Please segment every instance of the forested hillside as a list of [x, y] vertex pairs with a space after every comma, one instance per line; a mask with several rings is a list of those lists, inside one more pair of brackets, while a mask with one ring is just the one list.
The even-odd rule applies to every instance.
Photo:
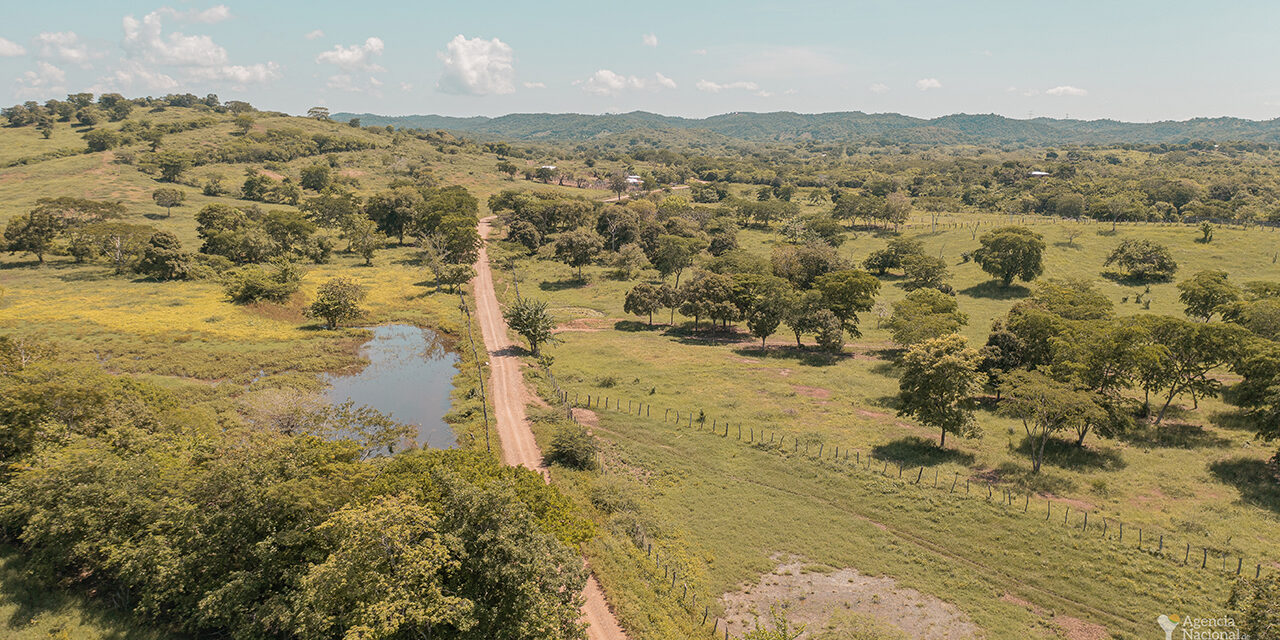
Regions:
[[885, 144], [943, 145], [966, 144], [1011, 147], [1060, 145], [1141, 144], [1183, 144], [1195, 141], [1244, 141], [1274, 144], [1280, 142], [1280, 120], [1256, 121], [1225, 117], [1149, 123], [1133, 123], [1110, 120], [1083, 121], [1042, 118], [1019, 120], [993, 114], [956, 114], [927, 120], [896, 114], [871, 114], [860, 112], [805, 114], [789, 112], [756, 113], [738, 112], [698, 119], [667, 116], [639, 111], [623, 114], [590, 115], [576, 114], [511, 114], [493, 118], [479, 117], [460, 118], [434, 115], [389, 116], [345, 113], [334, 114], [336, 119], [359, 118], [362, 124], [403, 128], [441, 129], [493, 138], [533, 140], [583, 141], [607, 135], [650, 129], [666, 132], [684, 130], [712, 133], [749, 142], [858, 142], [873, 141]]

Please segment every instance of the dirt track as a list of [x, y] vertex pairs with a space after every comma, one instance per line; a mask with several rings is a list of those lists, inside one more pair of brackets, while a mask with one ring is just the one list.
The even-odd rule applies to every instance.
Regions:
[[[477, 274], [474, 283], [477, 314], [489, 360], [491, 375], [489, 392], [494, 406], [497, 432], [501, 444], [503, 461], [507, 464], [523, 466], [541, 472], [546, 479], [541, 454], [528, 423], [525, 408], [529, 395], [523, 383], [520, 362], [508, 333], [496, 296], [486, 248], [482, 242], [475, 268]], [[584, 589], [583, 620], [588, 623], [587, 637], [591, 640], [627, 640], [608, 606], [597, 582], [592, 575]], [[479, 232], [482, 238], [487, 238], [491, 230], [491, 217], [480, 221]]]

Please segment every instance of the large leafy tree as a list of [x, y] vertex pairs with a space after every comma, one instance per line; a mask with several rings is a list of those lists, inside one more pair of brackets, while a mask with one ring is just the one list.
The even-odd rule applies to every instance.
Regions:
[[604, 244], [603, 238], [593, 230], [587, 227], [583, 227], [578, 229], [564, 233], [555, 241], [555, 254], [557, 259], [577, 269], [577, 279], [582, 280], [582, 267], [590, 262], [603, 250]]
[[679, 288], [679, 282], [682, 272], [693, 264], [695, 257], [705, 248], [705, 243], [702, 239], [669, 235], [662, 235], [657, 240], [657, 247], [650, 259], [654, 266], [664, 278], [675, 274], [675, 287]]
[[664, 293], [661, 289], [666, 285], [658, 285], [647, 283], [639, 283], [626, 293], [624, 304], [624, 312], [642, 316], [648, 316], [648, 324], [652, 325], [653, 313], [664, 307]]
[[1240, 357], [1246, 344], [1247, 331], [1237, 326], [1218, 322], [1200, 323], [1169, 316], [1143, 316], [1140, 320], [1149, 330], [1156, 352], [1140, 373], [1148, 390], [1163, 392], [1164, 400], [1155, 422], [1160, 423], [1173, 400], [1183, 393], [1190, 393], [1195, 401], [1201, 396], [1216, 394], [1221, 385], [1220, 381], [1209, 376], [1210, 372], [1236, 360]]
[[1104, 262], [1104, 266], [1116, 265], [1125, 271], [1129, 277], [1141, 282], [1168, 280], [1176, 273], [1178, 266], [1167, 247], [1146, 239], [1134, 239], [1130, 238], [1122, 241]]
[[363, 310], [360, 306], [367, 294], [364, 288], [353, 280], [343, 277], [336, 277], [325, 282], [317, 289], [316, 298], [307, 311], [313, 317], [323, 319], [329, 329], [335, 329], [342, 323], [356, 319], [363, 315]]
[[880, 287], [880, 281], [866, 271], [849, 269], [830, 272], [814, 278], [814, 288], [821, 293], [825, 306], [840, 320], [843, 330], [855, 336], [861, 335], [858, 329], [858, 313], [870, 311]]
[[920, 289], [911, 292], [902, 300], [894, 302], [892, 315], [886, 324], [895, 342], [900, 345], [909, 347], [921, 342], [954, 333], [968, 323], [968, 316], [960, 311], [955, 298], [934, 289]]
[[1238, 301], [1242, 298], [1241, 290], [1229, 282], [1227, 272], [1219, 270], [1208, 270], [1198, 272], [1177, 285], [1180, 292], [1179, 299], [1185, 306], [1185, 314], [1191, 317], [1206, 321], [1222, 311], [1223, 307]]
[[1000, 405], [1000, 413], [1021, 420], [1028, 440], [1034, 473], [1039, 473], [1043, 462], [1046, 444], [1055, 434], [1072, 428], [1083, 437], [1092, 427], [1107, 421], [1107, 414], [1098, 403], [1094, 394], [1077, 390], [1068, 384], [1056, 381], [1037, 371], [1016, 371], [1008, 376], [1002, 385], [1003, 398]]
[[1039, 276], [1043, 271], [1043, 252], [1046, 246], [1041, 235], [1023, 227], [1007, 226], [995, 229], [982, 235], [979, 239], [982, 246], [973, 252], [973, 258], [985, 272], [1000, 280], [1005, 287], [1010, 286], [1015, 278], [1028, 282]]
[[43, 264], [45, 255], [50, 251], [56, 238], [64, 226], [62, 220], [48, 212], [36, 210], [29, 213], [16, 216], [7, 223], [3, 236], [7, 250], [11, 252], [27, 252], [36, 256], [39, 263]]
[[944, 446], [947, 432], [963, 437], [972, 437], [982, 432], [974, 416], [975, 397], [981, 390], [985, 377], [978, 369], [980, 355], [977, 350], [969, 347], [965, 339], [957, 333], [922, 341], [907, 351], [901, 363], [902, 373], [899, 383], [899, 415], [914, 417], [922, 423], [939, 429], [941, 433], [939, 446]]

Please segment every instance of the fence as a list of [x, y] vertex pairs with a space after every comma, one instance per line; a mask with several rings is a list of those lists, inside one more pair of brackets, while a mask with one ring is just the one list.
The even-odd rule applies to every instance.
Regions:
[[[764, 451], [800, 453], [813, 461], [835, 463], [848, 468], [903, 480], [904, 484], [922, 485], [954, 495], [974, 496], [975, 483], [967, 477], [962, 489], [958, 471], [948, 485], [935, 467], [930, 481], [925, 480], [926, 466], [912, 467], [903, 462], [874, 456], [848, 447], [829, 446], [824, 442], [805, 442], [794, 434], [726, 421], [710, 418], [702, 411], [662, 408], [660, 419], [664, 422], [752, 445], [771, 446]], [[1192, 568], [1213, 569], [1236, 575], [1248, 575], [1243, 556], [1185, 542], [1178, 544], [1162, 531], [1130, 526], [1117, 519], [1090, 515], [1092, 511], [1077, 509], [1073, 512], [1070, 502], [1036, 498], [1038, 515], [1040, 504], [1044, 504], [1045, 521], [1057, 521], [1060, 512], [1062, 525], [1086, 533], [1095, 533], [1105, 540], [1113, 540], [1121, 546], [1132, 540], [1134, 550], [1152, 553], [1178, 562], [1177, 555], [1182, 555], [1181, 564]], [[640, 417], [657, 417], [660, 411], [649, 404], [628, 400], [624, 409], [622, 399], [601, 395], [570, 396], [562, 391], [561, 401], [573, 406], [631, 414]], [[1004, 506], [1032, 517], [1032, 493], [1019, 493], [1004, 487], [997, 495], [995, 483], [983, 482], [976, 487], [977, 497], [989, 502], [997, 501]], [[1264, 565], [1275, 566], [1260, 558], [1253, 566], [1255, 579], [1261, 576]]]

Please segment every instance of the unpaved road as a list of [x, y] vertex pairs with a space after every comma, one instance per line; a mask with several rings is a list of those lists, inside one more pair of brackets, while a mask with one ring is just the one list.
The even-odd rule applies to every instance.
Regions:
[[[501, 445], [503, 461], [509, 465], [526, 467], [540, 472], [547, 478], [541, 454], [528, 423], [524, 408], [530, 397], [523, 382], [519, 359], [514, 349], [516, 345], [510, 339], [496, 296], [486, 247], [482, 241], [475, 267], [477, 276], [473, 282], [478, 316], [486, 349], [488, 353], [491, 375], [489, 391], [494, 405], [497, 431]], [[590, 640], [627, 640], [625, 635], [607, 605], [603, 593], [594, 577], [590, 576], [584, 590], [583, 620], [588, 623], [587, 636]], [[480, 221], [479, 232], [482, 239], [487, 239], [492, 227], [490, 217]]]

